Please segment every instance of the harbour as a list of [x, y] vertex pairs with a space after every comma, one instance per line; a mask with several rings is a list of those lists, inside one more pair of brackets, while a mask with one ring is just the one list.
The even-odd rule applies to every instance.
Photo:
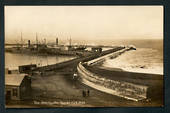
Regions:
[[[28, 104], [24, 105], [28, 107], [31, 106], [37, 107], [46, 106], [46, 104], [44, 103], [55, 103], [55, 101], [64, 102], [64, 100], [67, 101], [67, 104], [53, 104], [47, 105], [48, 107], [77, 106], [73, 104], [70, 103], [75, 101], [76, 102], [80, 101], [84, 103], [83, 105], [78, 104], [76, 105], [81, 106], [92, 107], [97, 105], [98, 106], [105, 106], [104, 103], [101, 103], [96, 100], [96, 102], [92, 103], [89, 99], [93, 98], [93, 96], [100, 92], [101, 95], [109, 95], [113, 98], [116, 98], [128, 103], [130, 103], [126, 105], [131, 105], [138, 106], [143, 105], [145, 102], [146, 107], [148, 104], [155, 105], [161, 105], [160, 103], [162, 96], [161, 98], [162, 93], [158, 94], [157, 93], [153, 93], [148, 95], [148, 91], [152, 90], [161, 90], [158, 92], [161, 92], [163, 86], [162, 82], [163, 78], [162, 77], [164, 76], [142, 74], [134, 75], [135, 76], [133, 78], [133, 73], [127, 72], [121, 72], [116, 70], [110, 71], [96, 67], [94, 65], [98, 65], [102, 62], [108, 57], [117, 57], [125, 52], [128, 52], [128, 50], [132, 51], [130, 47], [129, 48], [123, 47], [116, 47], [112, 49], [111, 49], [101, 52], [93, 54], [90, 56], [74, 58], [68, 59], [71, 57], [69, 57], [64, 61], [54, 63], [56, 64], [42, 65], [29, 71], [21, 72], [29, 75], [31, 79], [31, 92]], [[133, 96], [134, 97], [124, 96], [118, 95], [114, 93], [107, 93], [107, 91], [102, 91], [103, 88], [97, 89], [92, 86], [87, 84], [82, 81], [84, 78], [81, 73], [79, 67], [79, 63], [84, 63], [90, 65], [93, 63], [94, 66], [85, 67], [93, 73], [100, 72], [95, 76], [102, 77], [103, 74], [105, 79], [109, 77], [109, 80], [113, 80], [120, 81], [119, 85], [129, 83], [127, 84], [142, 85], [139, 87], [147, 88], [146, 90], [145, 88], [145, 96], [141, 98]], [[88, 90], [86, 89], [90, 90], [90, 97], [82, 98], [82, 90]], [[12, 107], [15, 102], [14, 100], [11, 104], [10, 101], [7, 105]], [[145, 80], [154, 81], [150, 83], [153, 85], [144, 84], [147, 83], [147, 81]], [[23, 106], [21, 104], [23, 100], [20, 100], [19, 103], [21, 103], [17, 106], [19, 107]], [[152, 88], [154, 84], [157, 84], [156, 89]], [[151, 100], [153, 96], [156, 97], [156, 100]], [[92, 81], [93, 83], [97, 85], [98, 86], [96, 87], [101, 86], [96, 84], [96, 82]], [[110, 106], [116, 106], [111, 102]], [[104, 102], [108, 101], [107, 99], [103, 99]], [[142, 82], [143, 76], [145, 81], [145, 82]], [[122, 91], [126, 91], [124, 88], [120, 90]], [[152, 89], [148, 90], [148, 88], [149, 86]], [[135, 82], [134, 84], [133, 79], [135, 78]], [[46, 102], [46, 101], [43, 103], [44, 100], [49, 100]], [[135, 92], [132, 94], [130, 95], [135, 95]], [[127, 95], [129, 94], [125, 92], [126, 96]], [[115, 73], [115, 77], [112, 75]], [[112, 76], [109, 75], [110, 72]], [[85, 75], [83, 76], [89, 76], [87, 75], [89, 74]], [[86, 63], [86, 62], [90, 62], [91, 63]], [[139, 80], [137, 79], [139, 76]], [[117, 87], [119, 86], [115, 86], [115, 88]], [[132, 87], [136, 87], [138, 86], [134, 86]], [[120, 91], [116, 91], [117, 93]], [[76, 74], [76, 76], [73, 75]], [[97, 98], [97, 96], [94, 97]], [[24, 101], [26, 101], [25, 98]], [[94, 60], [97, 59], [99, 60]], [[90, 79], [85, 79], [88, 80]], [[96, 80], [99, 81], [101, 80]], [[57, 83], [55, 82], [58, 81]], [[141, 95], [143, 94], [138, 94]], [[136, 105], [133, 104], [135, 103]]]
[[164, 49], [163, 40], [163, 6], [103, 6], [18, 6], [5, 6], [4, 11], [5, 20], [4, 29], [5, 33], [4, 52], [4, 56], [5, 63], [4, 68], [4, 86], [5, 108], [38, 108], [79, 107], [164, 107], [164, 64], [163, 53]]

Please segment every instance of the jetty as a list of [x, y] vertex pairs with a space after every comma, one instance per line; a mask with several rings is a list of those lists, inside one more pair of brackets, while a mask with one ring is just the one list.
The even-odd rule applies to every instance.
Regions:
[[[119, 69], [105, 69], [100, 67], [99, 65], [108, 58], [115, 58], [124, 53], [131, 50], [136, 50], [132, 47], [115, 46], [111, 49], [102, 51], [98, 48], [99, 51], [93, 53], [88, 56], [77, 57], [77, 58], [67, 61], [51, 65], [44, 66], [40, 67], [35, 67], [30, 71], [25, 72], [31, 76], [31, 81], [32, 93], [31, 97], [34, 102], [31, 102], [30, 105], [32, 106], [39, 102], [46, 101], [73, 101], [77, 100], [82, 102], [85, 104], [77, 104], [76, 106], [92, 107], [96, 106], [100, 107], [105, 106], [136, 106], [161, 106], [163, 103], [163, 76], [161, 75], [139, 73], [129, 72]], [[81, 97], [82, 91], [86, 90], [90, 90], [90, 97], [86, 98]], [[74, 106], [74, 105], [60, 105], [61, 104], [53, 105], [48, 105], [50, 106], [44, 105], [35, 105], [38, 107], [42, 107], [47, 106], [47, 107], [66, 106]], [[39, 71], [42, 74], [38, 74]]]
[[108, 50], [102, 52], [97, 54], [93, 54], [87, 57], [85, 57], [74, 59], [69, 61], [56, 64], [37, 68], [34, 70], [44, 70], [42, 71], [58, 70], [64, 68], [70, 68], [73, 72], [73, 73], [77, 72], [81, 79], [81, 82], [91, 87], [104, 92], [107, 93], [125, 98], [130, 100], [137, 101], [144, 100], [150, 98], [150, 99], [163, 98], [163, 76], [158, 74], [151, 74], [141, 73], [129, 72], [121, 70], [114, 70], [101, 69], [98, 65], [105, 61], [108, 58], [115, 58], [122, 54], [123, 53], [130, 50], [134, 50], [134, 48], [130, 47], [115, 47], [115, 48]]

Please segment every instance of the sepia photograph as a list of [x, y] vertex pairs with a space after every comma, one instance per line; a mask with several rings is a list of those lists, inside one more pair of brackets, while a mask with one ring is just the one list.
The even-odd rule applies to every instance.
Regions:
[[74, 107], [164, 107], [164, 80], [163, 39], [164, 41], [163, 31], [164, 7], [160, 5], [144, 6], [137, 5], [135, 6], [117, 6], [111, 5], [107, 6], [101, 5], [103, 6], [9, 6], [7, 4], [4, 8], [4, 20], [5, 40], [4, 44], [5, 66], [5, 87], [4, 91], [6, 108], [41, 108]]

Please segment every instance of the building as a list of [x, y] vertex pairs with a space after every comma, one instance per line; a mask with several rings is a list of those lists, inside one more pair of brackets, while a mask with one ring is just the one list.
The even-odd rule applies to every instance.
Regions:
[[31, 64], [29, 65], [23, 65], [19, 66], [19, 73], [29, 73], [37, 67], [36, 64]]
[[11, 68], [5, 68], [5, 74], [19, 74], [19, 72], [18, 67], [11, 67], [13, 68], [9, 67]]
[[29, 99], [31, 95], [31, 81], [30, 77], [29, 77], [25, 74], [6, 74], [5, 77], [5, 92], [6, 102], [10, 101], [11, 100], [20, 100]]

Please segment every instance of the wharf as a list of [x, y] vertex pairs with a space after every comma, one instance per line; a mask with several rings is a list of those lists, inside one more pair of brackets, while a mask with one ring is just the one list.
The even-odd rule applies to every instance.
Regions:
[[100, 53], [98, 52], [90, 54], [92, 55], [87, 56], [79, 57], [75, 59], [70, 60], [68, 61], [55, 64], [51, 65], [44, 66], [36, 68], [35, 71], [48, 71], [58, 69], [67, 68], [65, 67], [70, 67], [72, 69], [76, 70], [76, 68], [79, 62], [84, 62], [100, 57], [105, 55], [111, 53], [124, 49], [124, 47], [115, 47], [115, 48], [104, 51]]
[[[89, 86], [82, 83], [81, 81], [73, 79], [73, 74], [77, 71], [77, 67], [80, 62], [86, 62], [94, 59], [123, 49], [123, 47], [116, 47], [110, 50], [104, 51], [101, 53], [96, 53], [89, 56], [77, 58], [72, 60], [60, 63], [54, 65], [50, 65], [36, 68], [34, 71], [40, 71], [45, 72], [41, 75], [37, 74], [33, 74], [31, 88], [32, 86], [32, 101], [28, 102], [22, 101], [16, 105], [12, 104], [7, 105], [7, 108], [12, 108], [17, 107], [19, 108], [24, 106], [25, 108], [28, 107], [37, 107], [35, 108], [44, 107], [126, 107], [130, 106], [133, 107], [137, 107], [142, 106], [140, 107], [149, 106], [162, 106], [162, 104], [160, 100], [150, 101], [138, 101], [138, 102], [125, 99], [124, 98], [109, 94], [95, 89], [90, 87]], [[101, 75], [101, 76], [105, 76], [110, 79], [114, 79], [118, 76], [121, 76], [121, 73], [116, 73], [113, 71], [103, 70], [95, 66], [85, 66], [85, 68], [86, 68], [94, 73]], [[90, 96], [88, 97], [83, 97], [82, 95], [82, 91], [87, 89], [90, 90]], [[65, 105], [58, 104], [54, 104], [57, 102], [65, 102], [69, 103]], [[72, 104], [68, 102], [80, 102], [80, 104]], [[111, 77], [114, 72], [115, 77]], [[44, 104], [36, 104], [42, 102]], [[126, 77], [128, 78], [130, 75]], [[47, 103], [51, 103], [50, 105]]]
[[[161, 75], [151, 74], [141, 73], [129, 72], [118, 69], [108, 70], [103, 68], [103, 69], [97, 66], [91, 66], [89, 62], [94, 62], [92, 61], [98, 62], [94, 59], [99, 59], [99, 61], [104, 57], [108, 57], [112, 56], [112, 57], [116, 57], [124, 52], [130, 50], [124, 47], [115, 47], [115, 48], [108, 50], [104, 51], [100, 53], [91, 54], [90, 56], [82, 57], [81, 57], [68, 61], [52, 65], [41, 67], [34, 69], [36, 70], [44, 72], [45, 71], [57, 71], [62, 73], [74, 75], [72, 74], [77, 73], [77, 67], [80, 62], [87, 62], [87, 64], [83, 64], [84, 67], [89, 71], [95, 74], [99, 77], [103, 77], [107, 79], [129, 83], [131, 84], [131, 83], [138, 87], [138, 85], [143, 87], [147, 87], [147, 93], [143, 94], [146, 95], [143, 97], [157, 100], [160, 100], [160, 102], [163, 97], [163, 76]], [[66, 70], [64, 71], [60, 72], [62, 71], [60, 70]], [[110, 53], [110, 56], [109, 55]]]

